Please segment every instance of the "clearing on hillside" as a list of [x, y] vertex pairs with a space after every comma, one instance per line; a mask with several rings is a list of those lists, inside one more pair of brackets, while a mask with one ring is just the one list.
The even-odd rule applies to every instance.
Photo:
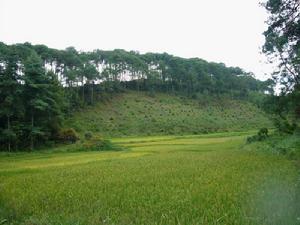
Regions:
[[249, 102], [244, 100], [233, 100], [229, 98], [223, 97], [222, 98], [205, 96], [196, 100], [194, 99], [186, 99], [182, 97], [163, 94], [159, 93], [152, 97], [143, 92], [136, 92], [132, 91], [116, 95], [111, 100], [103, 101], [96, 105], [75, 113], [75, 115], [67, 121], [66, 126], [74, 128], [80, 133], [87, 131], [98, 133], [107, 136], [114, 137], [134, 135], [139, 136], [152, 135], [173, 134], [177, 135], [182, 134], [199, 134], [215, 132], [234, 131], [240, 131], [260, 128], [263, 127], [272, 127], [272, 124], [264, 112]]

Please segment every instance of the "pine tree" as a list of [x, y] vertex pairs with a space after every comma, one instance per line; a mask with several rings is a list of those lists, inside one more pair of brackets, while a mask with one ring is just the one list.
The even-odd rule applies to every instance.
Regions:
[[27, 119], [28, 123], [30, 143], [30, 149], [32, 150], [38, 137], [40, 142], [44, 141], [50, 137], [49, 125], [51, 121], [60, 117], [61, 114], [60, 107], [57, 100], [58, 98], [54, 84], [46, 73], [41, 59], [34, 51], [24, 63], [25, 67], [25, 73], [24, 100], [26, 108]]
[[3, 141], [7, 144], [7, 150], [11, 152], [12, 143], [16, 141], [17, 135], [12, 125], [12, 120], [18, 118], [22, 113], [22, 105], [20, 102], [20, 97], [22, 94], [22, 90], [20, 82], [21, 77], [18, 73], [18, 57], [14, 52], [10, 52], [6, 57], [2, 59], [2, 66], [0, 66], [0, 116], [6, 118], [5, 128], [2, 132], [1, 136]]

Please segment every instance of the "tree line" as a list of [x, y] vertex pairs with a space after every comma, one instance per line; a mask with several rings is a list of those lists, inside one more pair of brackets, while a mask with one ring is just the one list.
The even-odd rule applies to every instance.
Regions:
[[53, 49], [43, 45], [33, 45], [29, 43], [9, 45], [0, 42], [0, 147], [5, 150], [26, 149], [32, 149], [49, 141], [57, 141], [65, 115], [69, 115], [78, 109], [94, 103], [101, 94], [119, 92], [127, 89], [139, 91], [148, 91], [151, 95], [156, 92], [175, 93], [193, 97], [200, 93], [204, 95], [228, 95], [233, 97], [244, 98], [251, 92], [272, 92], [271, 80], [264, 82], [255, 79], [251, 73], [247, 73], [238, 67], [227, 67], [221, 63], [215, 63], [196, 58], [188, 59], [173, 56], [166, 53], [161, 54], [155, 53], [141, 54], [137, 52], [118, 49], [111, 51], [96, 50], [89, 52], [79, 52], [73, 46], [62, 50]]
[[280, 95], [269, 98], [265, 105], [271, 112], [277, 114], [278, 118], [275, 124], [282, 131], [289, 133], [297, 132], [297, 128], [299, 131], [300, 105], [300, 0], [265, 0], [262, 4], [268, 13], [269, 16], [267, 21], [268, 27], [264, 34], [265, 38], [265, 42], [263, 46], [263, 51], [269, 58], [271, 62], [277, 62], [278, 64], [277, 69], [274, 71], [273, 76], [274, 82], [281, 84], [281, 91]]

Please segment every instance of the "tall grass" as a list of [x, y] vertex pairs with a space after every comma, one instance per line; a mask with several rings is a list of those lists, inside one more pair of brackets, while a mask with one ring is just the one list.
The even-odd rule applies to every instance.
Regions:
[[280, 156], [261, 154], [239, 149], [244, 145], [246, 136], [235, 133], [232, 137], [228, 134], [203, 136], [138, 138], [113, 139], [112, 142], [127, 147], [126, 151], [59, 153], [36, 153], [0, 156], [0, 221], [7, 221], [3, 224], [49, 225], [98, 224], [228, 224], [232, 225], [251, 224], [272, 224], [293, 225], [298, 223], [295, 208], [295, 202], [297, 175], [297, 170], [292, 162]]

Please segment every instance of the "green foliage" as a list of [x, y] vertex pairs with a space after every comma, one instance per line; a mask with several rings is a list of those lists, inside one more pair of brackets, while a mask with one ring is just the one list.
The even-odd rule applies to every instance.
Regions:
[[[263, 93], [271, 88], [269, 82], [263, 82], [255, 79], [251, 73], [246, 73], [241, 68], [227, 67], [221, 63], [210, 63], [197, 58], [187, 59], [173, 56], [165, 53], [161, 54], [154, 53], [140, 54], [136, 52], [129, 52], [122, 50], [105, 51], [97, 50], [90, 52], [78, 52], [73, 46], [63, 50], [51, 49], [44, 45], [33, 45], [29, 43], [10, 45], [0, 44], [0, 135], [7, 137], [0, 139], [0, 150], [34, 149], [36, 147], [44, 145], [48, 142], [56, 142], [55, 138], [63, 123], [64, 118], [71, 116], [75, 112], [88, 109], [88, 105], [94, 105], [107, 96], [111, 96], [129, 90], [143, 91], [154, 97], [160, 92], [188, 97], [186, 101], [194, 100], [209, 96], [222, 97], [227, 96], [228, 98], [244, 100], [249, 98], [249, 93]], [[168, 134], [189, 132], [187, 128], [191, 124], [177, 124], [173, 122], [164, 121], [160, 129], [162, 133], [170, 132]], [[211, 132], [220, 130], [212, 123], [197, 129], [191, 129], [191, 133]], [[122, 132], [118, 132], [119, 127], [111, 127], [110, 135], [114, 132], [113, 136], [120, 135], [125, 130], [127, 135], [139, 133], [137, 131], [131, 132], [121, 128]], [[6, 130], [15, 134], [14, 136], [2, 134]], [[116, 118], [110, 116], [109, 120], [113, 123]], [[133, 110], [131, 115], [142, 114]], [[176, 118], [176, 111], [169, 113]], [[151, 116], [144, 114], [144, 120]], [[165, 117], [165, 113], [161, 112], [161, 117]], [[148, 134], [154, 133], [150, 128]], [[91, 131], [98, 132], [92, 127]], [[139, 130], [145, 130], [141, 126]], [[188, 112], [189, 117], [193, 114]], [[210, 117], [212, 121], [216, 118]], [[180, 117], [181, 121], [186, 119]]]
[[272, 98], [273, 104], [273, 108], [277, 115], [285, 119], [282, 121], [274, 121], [281, 132], [292, 133], [295, 127], [294, 125], [290, 125], [288, 119], [292, 116], [294, 120], [299, 120], [300, 116], [300, 28], [300, 4], [298, 0], [268, 0], [263, 4], [269, 15], [267, 23], [269, 28], [264, 32], [265, 38], [265, 42], [262, 50], [268, 55], [273, 62], [278, 62], [278, 69], [273, 74], [273, 79], [281, 85], [281, 92], [280, 96]]
[[93, 136], [93, 133], [88, 131], [86, 132], [85, 132], [84, 136], [86, 140], [90, 140]]
[[264, 5], [266, 9], [269, 13], [268, 24], [268, 29], [264, 32], [265, 38], [265, 43], [263, 47], [264, 52], [272, 57], [272, 61], [275, 61], [274, 58], [278, 60], [279, 64], [279, 70], [274, 73], [274, 78], [281, 81], [284, 86], [284, 91], [289, 91], [293, 89], [295, 85], [300, 85], [300, 72], [299, 68], [300, 62], [300, 15], [299, 13], [300, 9], [300, 5], [298, 0], [267, 0]]
[[268, 137], [268, 132], [269, 132], [267, 128], [261, 128], [258, 132], [258, 136], [267, 137]]
[[60, 90], [60, 84], [53, 75], [45, 70], [43, 61], [39, 55], [27, 45], [15, 45], [10, 47], [1, 45], [0, 48], [0, 77], [0, 102], [1, 106], [0, 113], [0, 132], [6, 138], [1, 138], [0, 143], [0, 147], [7, 146], [8, 150], [20, 148], [24, 149], [29, 147], [33, 149], [35, 145], [45, 144], [49, 140], [53, 138], [55, 133], [59, 130], [62, 119], [63, 100], [63, 96]]
[[82, 147], [84, 151], [100, 151], [117, 150], [124, 150], [118, 146], [114, 145], [111, 141], [100, 136], [95, 136], [87, 140], [83, 143]]
[[79, 136], [76, 131], [72, 128], [68, 128], [60, 130], [57, 136], [57, 140], [58, 140], [63, 143], [75, 143], [78, 139], [79, 141]]
[[272, 150], [273, 153], [281, 154], [285, 155], [290, 159], [295, 160], [299, 160], [300, 158], [300, 134], [286, 135], [275, 134], [272, 138], [267, 144], [269, 145]]
[[2, 130], [1, 134], [2, 134], [0, 138], [0, 141], [5, 142], [14, 142], [16, 139], [16, 133], [11, 129], [5, 129], [3, 130]]
[[177, 135], [188, 134], [195, 134], [256, 129], [260, 127], [271, 127], [272, 123], [264, 113], [254, 105], [246, 101], [240, 100], [233, 100], [229, 97], [219, 97], [199, 95], [197, 99], [184, 98], [180, 96], [172, 96], [165, 94], [158, 93], [150, 98], [147, 92], [126, 92], [121, 94], [115, 95], [109, 100], [99, 102], [93, 106], [76, 113], [65, 122], [66, 127], [72, 127], [77, 131], [83, 135], [86, 131], [90, 131], [95, 134], [99, 133], [105, 136], [128, 136], [133, 135], [137, 136], [148, 135], [177, 134]]
[[296, 185], [298, 180], [298, 172], [293, 162], [282, 157], [255, 153], [256, 145], [246, 145], [251, 151], [241, 151], [240, 147], [244, 142], [246, 136], [238, 133], [227, 133], [196, 136], [170, 136], [123, 138], [113, 139], [112, 143], [127, 147], [131, 151], [98, 151], [62, 153], [43, 152], [0, 154], [0, 178], [1, 182], [0, 197], [0, 221], [6, 220], [8, 225], [19, 224], [26, 225], [33, 224], [52, 225], [61, 224], [65, 225], [132, 224], [140, 225], [145, 224], [202, 224], [213, 225], [217, 224], [238, 225], [270, 225], [297, 224], [298, 211], [295, 207], [297, 203], [295, 197], [299, 189]]
[[292, 123], [287, 119], [283, 117], [276, 117], [274, 120], [274, 124], [278, 131], [278, 132], [286, 134], [293, 134], [297, 127], [297, 125], [296, 123]]
[[253, 136], [247, 137], [247, 143], [250, 143], [258, 141], [262, 141], [269, 137], [268, 133], [268, 129], [266, 128], [261, 128], [257, 133], [257, 134]]
[[270, 135], [270, 137], [261, 142], [252, 143], [250, 146], [251, 149], [261, 152], [265, 152], [269, 154], [279, 155], [283, 155], [287, 157], [289, 159], [296, 160], [300, 161], [300, 133], [294, 132], [296, 133], [290, 134], [275, 132], [274, 134]]

